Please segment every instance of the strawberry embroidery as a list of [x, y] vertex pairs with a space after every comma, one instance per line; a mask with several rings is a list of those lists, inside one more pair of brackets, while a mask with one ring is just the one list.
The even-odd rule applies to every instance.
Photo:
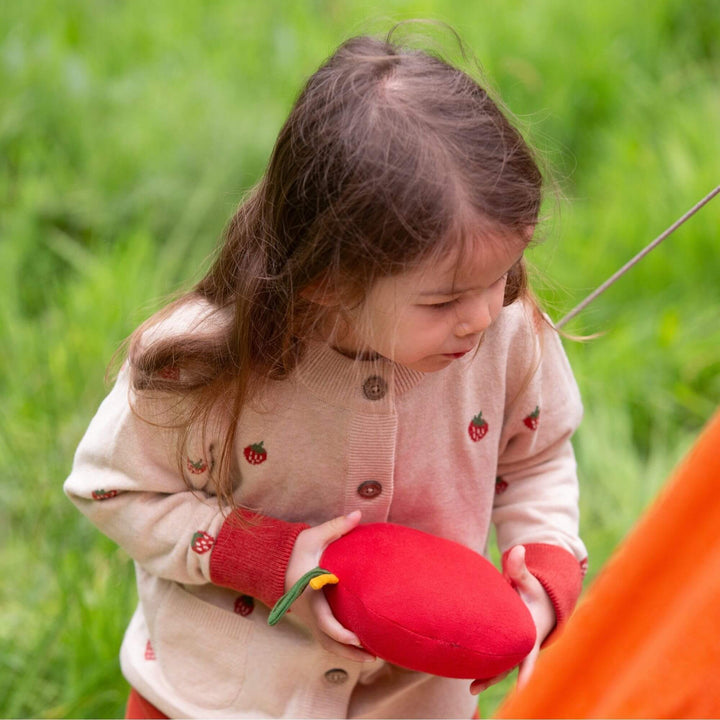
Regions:
[[481, 411], [475, 416], [473, 417], [468, 427], [468, 433], [472, 441], [476, 442], [482, 439], [487, 434], [489, 427], [488, 423], [483, 417]]
[[524, 418], [523, 422], [530, 430], [534, 431], [538, 429], [540, 410], [537, 405], [534, 411]]
[[505, 492], [508, 487], [508, 483], [502, 477], [497, 477], [495, 485], [495, 494], [499, 495]]
[[191, 474], [200, 474], [204, 473], [207, 469], [207, 464], [203, 458], [201, 458], [197, 461], [193, 461], [190, 457], [187, 457], [186, 465], [188, 470]]
[[203, 531], [198, 531], [194, 533], [191, 542], [191, 549], [198, 554], [203, 554], [211, 550], [214, 544], [215, 540], [211, 535]]
[[245, 617], [251, 614], [254, 609], [254, 599], [248, 595], [241, 595], [235, 600], [234, 607], [234, 612]]
[[117, 490], [111, 490], [100, 489], [94, 490], [91, 494], [92, 498], [97, 501], [101, 501], [113, 498], [117, 496], [119, 491]]
[[267, 452], [264, 448], [262, 440], [261, 442], [252, 444], [244, 448], [243, 452], [246, 459], [250, 464], [255, 465], [263, 463], [267, 458]]
[[156, 660], [156, 656], [150, 640], [148, 638], [145, 649], [144, 655], [145, 661], [152, 661]]

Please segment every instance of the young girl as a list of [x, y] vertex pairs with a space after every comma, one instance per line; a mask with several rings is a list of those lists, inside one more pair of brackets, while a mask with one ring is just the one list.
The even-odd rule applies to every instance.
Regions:
[[526, 143], [476, 80], [427, 53], [401, 47], [389, 36], [386, 42], [362, 36], [346, 42], [309, 80], [280, 133], [263, 179], [235, 213], [213, 267], [193, 290], [140, 327], [131, 338], [128, 360], [81, 442], [65, 490], [85, 515], [135, 559], [140, 602], [121, 646], [122, 670], [133, 688], [129, 715], [188, 717], [471, 717], [483, 683], [435, 677], [393, 666], [364, 652], [356, 636], [333, 617], [322, 593], [307, 591], [279, 625], [268, 627], [268, 610], [303, 573], [317, 565], [324, 547], [362, 522], [395, 522], [455, 540], [483, 554], [494, 522], [505, 572], [533, 614], [538, 643], [519, 671], [527, 677], [542, 642], [569, 614], [580, 591], [584, 547], [578, 537], [577, 479], [570, 437], [582, 414], [577, 389], [557, 336], [536, 308], [527, 288], [523, 255], [539, 217], [542, 177]]

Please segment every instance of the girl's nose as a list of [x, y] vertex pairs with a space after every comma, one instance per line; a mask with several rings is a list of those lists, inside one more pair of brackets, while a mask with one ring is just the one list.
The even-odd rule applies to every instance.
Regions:
[[455, 327], [455, 335], [458, 337], [466, 337], [469, 335], [478, 335], [486, 330], [492, 321], [490, 314], [486, 308], [483, 310], [479, 310], [471, 314], [466, 314], [462, 317], [458, 319], [458, 323]]
[[492, 321], [489, 304], [481, 299], [477, 299], [475, 302], [469, 302], [465, 307], [460, 309], [456, 326], [455, 333], [456, 337], [463, 337], [480, 334], [488, 328]]

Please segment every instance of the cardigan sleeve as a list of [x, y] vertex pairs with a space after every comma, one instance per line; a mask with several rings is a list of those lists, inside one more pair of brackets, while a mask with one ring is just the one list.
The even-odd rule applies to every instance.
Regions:
[[178, 430], [170, 426], [177, 399], [168, 397], [142, 401], [140, 411], [132, 400], [138, 400], [130, 387], [128, 368], [123, 367], [115, 385], [91, 422], [76, 451], [71, 473], [64, 484], [65, 494], [94, 525], [124, 549], [145, 570], [159, 577], [186, 584], [214, 583], [250, 595], [271, 606], [283, 593], [287, 564], [297, 536], [308, 525], [271, 518], [240, 508], [231, 511], [221, 506], [213, 490], [212, 476], [214, 443], [212, 431], [189, 433], [182, 445], [178, 444]]
[[582, 417], [582, 406], [578, 389], [557, 333], [544, 323], [526, 324], [524, 336], [514, 340], [516, 354], [509, 359], [508, 400], [501, 439], [493, 517], [501, 554], [518, 544], [525, 544], [527, 569], [539, 579], [553, 603], [559, 625], [569, 616], [580, 594], [587, 552], [579, 536], [579, 497], [576, 465], [571, 438]]

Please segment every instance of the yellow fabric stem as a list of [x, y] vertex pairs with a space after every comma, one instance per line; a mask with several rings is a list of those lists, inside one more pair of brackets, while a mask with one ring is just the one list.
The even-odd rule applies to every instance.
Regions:
[[335, 575], [331, 573], [327, 573], [313, 578], [309, 581], [310, 587], [314, 590], [319, 590], [326, 585], [331, 584], [335, 584], [339, 583], [339, 578]]

